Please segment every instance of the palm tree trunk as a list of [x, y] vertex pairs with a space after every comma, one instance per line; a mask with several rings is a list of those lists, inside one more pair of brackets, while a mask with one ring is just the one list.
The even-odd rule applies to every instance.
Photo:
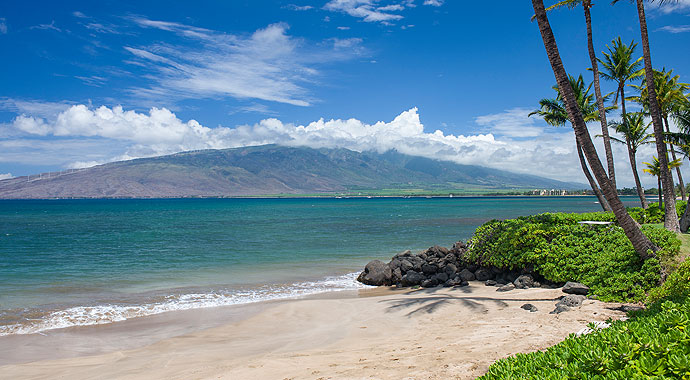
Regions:
[[628, 150], [629, 158], [635, 182], [638, 195], [640, 199], [643, 210], [648, 208], [648, 203], [645, 196], [643, 187], [642, 187], [636, 165], [636, 152], [632, 148], [631, 143], [626, 139], [626, 143]]
[[[676, 167], [676, 172], [678, 176], [678, 179], [680, 187], [681, 196], [683, 201], [686, 201], [687, 197], [686, 199], [685, 185], [683, 180], [681, 171], [680, 167]], [[667, 116], [663, 116], [664, 124], [665, 122], [666, 132], [670, 134], [670, 129], [669, 125], [668, 118]], [[672, 157], [674, 161], [677, 159], [675, 150], [670, 145], [670, 149]], [[675, 188], [674, 190], [674, 195], [675, 193]]]
[[680, 228], [681, 232], [686, 233], [687, 233], [690, 228], [690, 208], [686, 203], [686, 207], [684, 212], [679, 221]]
[[545, 11], [543, 0], [532, 0], [534, 10], [547, 55], [551, 64], [558, 86], [561, 90], [565, 104], [577, 138], [580, 142], [584, 153], [596, 179], [602, 189], [603, 194], [610, 206], [619, 224], [630, 241], [635, 250], [642, 260], [646, 259], [653, 255], [658, 249], [641, 231], [636, 221], [628, 214], [615, 189], [609, 179], [597, 155], [596, 149], [591, 139], [581, 112], [578, 106], [561, 59], [556, 42]]
[[664, 129], [659, 106], [657, 100], [657, 95], [654, 82], [653, 73], [646, 20], [643, 0], [636, 0], [641, 34], [645, 72], [645, 81], [648, 89], [649, 107], [653, 125], [658, 157], [660, 164], [660, 180], [663, 186], [663, 196], [665, 200], [665, 214], [664, 225], [666, 229], [675, 232], [680, 232], [679, 223], [675, 208], [675, 193], [668, 164], [668, 159], [666, 145], [664, 141]]
[[612, 152], [610, 136], [608, 130], [608, 125], [606, 117], [606, 112], [603, 99], [600, 88], [600, 76], [598, 68], [598, 63], [593, 44], [593, 37], [592, 30], [590, 9], [592, 5], [590, 0], [584, 0], [582, 3], [584, 10], [586, 23], [588, 51], [591, 62], [593, 75], [593, 85], [599, 112], [601, 126], [609, 178], [614, 188], [617, 189], [615, 175], [614, 161]]
[[594, 193], [598, 199], [600, 205], [604, 211], [611, 211], [611, 209], [603, 195], [600, 190], [595, 180], [592, 176], [588, 167], [584, 156], [582, 150], [579, 140], [578, 141], [576, 137], [576, 148], [582, 169]]

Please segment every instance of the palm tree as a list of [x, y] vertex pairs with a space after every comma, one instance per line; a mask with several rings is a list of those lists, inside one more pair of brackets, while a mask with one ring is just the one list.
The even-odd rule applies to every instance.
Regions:
[[611, 125], [616, 131], [624, 136], [624, 141], [614, 137], [611, 137], [612, 140], [626, 145], [628, 150], [629, 158], [639, 198], [641, 202], [642, 208], [646, 209], [648, 205], [640, 179], [636, 164], [636, 155], [637, 151], [641, 145], [646, 144], [653, 143], [653, 134], [648, 133], [649, 124], [644, 121], [644, 114], [640, 112], [625, 114], [624, 118], [622, 122], [612, 122]]
[[[654, 84], [656, 89], [657, 97], [662, 119], [665, 125], [665, 133], [670, 134], [669, 116], [674, 112], [680, 109], [683, 104], [687, 101], [684, 94], [690, 87], [687, 83], [679, 83], [679, 75], [672, 76], [673, 69], [667, 72], [664, 68], [662, 71], [654, 70]], [[640, 91], [640, 95], [632, 98], [642, 104], [645, 109], [649, 110], [648, 91], [648, 87], [644, 84], [631, 86]], [[681, 172], [679, 167], [675, 167], [681, 189], [681, 195], [683, 200], [687, 199], [684, 187], [684, 183]], [[677, 158], [675, 150], [670, 149], [673, 161]]]
[[[665, 170], [661, 170], [659, 175], [664, 189], [664, 195], [666, 208], [665, 211], [666, 217], [664, 223], [666, 229], [675, 232], [680, 232], [679, 222], [675, 210], [675, 193], [670, 172], [667, 168], [668, 166], [668, 161], [666, 145], [664, 141], [664, 131], [653, 78], [653, 68], [651, 58], [644, 4], [643, 0], [635, 0], [639, 19], [645, 72], [645, 81], [648, 86], [649, 109], [652, 120], [657, 152], [661, 162], [661, 166]], [[656, 0], [662, 4], [673, 0]], [[621, 0], [612, 0], [613, 5]]]
[[[565, 125], [568, 120], [568, 116], [562, 95], [557, 85], [552, 87], [556, 92], [558, 96], [554, 99], [543, 99], [539, 101], [540, 109], [530, 113], [529, 116], [536, 115], [541, 116], [547, 124], [558, 127]], [[569, 75], [569, 84], [573, 91], [577, 100], [578, 105], [586, 122], [599, 120], [599, 112], [596, 105], [592, 102], [593, 95], [589, 93], [592, 85], [586, 86], [581, 75], [577, 78]], [[583, 154], [580, 142], [576, 138], [576, 148], [580, 162], [581, 168], [600, 204], [605, 211], [611, 211], [610, 207], [600, 190], [588, 167]]]
[[[659, 202], [658, 206], [660, 210], [663, 210], [662, 205], [662, 184], [660, 176], [661, 170], [661, 164], [657, 157], [653, 156], [653, 163], [643, 162], [648, 167], [642, 170], [647, 173], [657, 177], [658, 181], [658, 190]], [[673, 168], [677, 167], [681, 165], [680, 159], [675, 159], [677, 160], [669, 161], [669, 170]], [[672, 212], [676, 213], [676, 209]]]
[[[690, 159], [690, 100], [683, 102], [680, 108], [673, 113], [672, 116], [676, 123], [679, 129], [679, 132], [669, 133], [667, 135], [668, 141], [686, 158]], [[686, 233], [690, 227], [690, 207], [687, 206], [679, 222], [681, 232]]]
[[604, 103], [600, 88], [600, 76], [598, 68], [598, 60], [595, 53], [593, 41], [591, 15], [590, 10], [593, 5], [592, 0], [562, 0], [545, 10], [549, 11], [563, 7], [574, 8], [578, 5], [583, 5], [586, 27], [588, 51], [592, 67], [594, 92], [596, 97], [596, 102], [601, 116], [599, 119], [601, 125], [608, 170], [608, 175], [613, 185], [614, 189], [617, 189], [616, 185], [614, 161], [613, 156], [608, 128]]
[[612, 48], [607, 45], [608, 53], [603, 51], [604, 59], [598, 59], [603, 68], [601, 76], [605, 79], [617, 82], [618, 86], [614, 99], [614, 105], [618, 103], [619, 95], [621, 102], [621, 116], [623, 121], [626, 121], [625, 88], [626, 82], [640, 78], [644, 75], [644, 71], [640, 69], [641, 66], [642, 56], [633, 62], [633, 55], [637, 44], [631, 41], [630, 45], [623, 44], [620, 37], [612, 41]]
[[590, 136], [582, 113], [578, 106], [574, 92], [569, 83], [569, 79], [562, 62], [556, 41], [549, 23], [545, 8], [542, 0], [532, 0], [533, 7], [546, 52], [556, 80], [561, 91], [568, 115], [579, 143], [597, 181], [602, 189], [603, 194], [610, 206], [618, 222], [639, 256], [643, 260], [653, 256], [658, 249], [641, 231], [639, 226], [627, 212], [598, 157], [595, 147]]

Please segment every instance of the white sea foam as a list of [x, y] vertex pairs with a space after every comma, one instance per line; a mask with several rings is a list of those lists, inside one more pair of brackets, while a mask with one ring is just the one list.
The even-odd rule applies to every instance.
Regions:
[[204, 293], [189, 293], [166, 296], [164, 301], [135, 305], [123, 305], [111, 304], [73, 307], [52, 312], [42, 318], [26, 320], [24, 322], [0, 326], [0, 336], [14, 334], [30, 334], [48, 330], [78, 326], [98, 325], [127, 320], [133, 318], [158, 314], [166, 312], [252, 303], [271, 300], [295, 298], [327, 292], [359, 289], [367, 286], [356, 281], [357, 272], [335, 277], [328, 277], [319, 281], [294, 283], [289, 285], [265, 285], [257, 288], [237, 289]]

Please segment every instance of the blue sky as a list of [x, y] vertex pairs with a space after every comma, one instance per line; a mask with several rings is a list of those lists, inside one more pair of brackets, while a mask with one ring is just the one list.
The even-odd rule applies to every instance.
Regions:
[[[553, 96], [551, 88], [554, 81], [528, 1], [472, 2], [445, 0], [199, 1], [191, 2], [149, 1], [73, 1], [45, 2], [8, 0], [0, 3], [0, 48], [4, 52], [0, 67], [0, 175], [16, 176], [191, 149], [222, 148], [265, 143], [382, 150], [396, 148], [407, 153], [546, 176], [557, 179], [582, 182], [570, 128], [552, 129], [539, 120], [525, 117], [541, 98]], [[649, 5], [648, 18], [654, 66], [673, 68], [683, 82], [690, 82], [690, 0], [658, 9]], [[582, 8], [557, 10], [550, 16], [567, 70], [590, 80]], [[602, 0], [592, 10], [597, 53], [615, 37], [640, 40], [634, 5], [624, 2], [613, 6]], [[622, 145], [615, 151], [621, 185], [631, 185], [627, 155]], [[648, 161], [653, 151], [642, 151], [640, 161]], [[604, 91], [613, 91], [613, 83], [604, 83]]]

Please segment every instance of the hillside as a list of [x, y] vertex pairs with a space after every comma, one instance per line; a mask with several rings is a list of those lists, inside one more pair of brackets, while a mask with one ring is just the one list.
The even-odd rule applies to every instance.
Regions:
[[526, 189], [535, 188], [576, 189], [585, 187], [580, 184], [566, 183], [540, 177], [513, 173], [476, 166], [464, 165], [405, 155], [392, 151], [382, 154], [370, 152], [359, 153], [345, 149], [316, 149], [267, 145], [254, 147], [186, 152], [165, 156], [110, 163], [76, 171], [21, 177], [0, 181], [0, 199], [38, 198], [165, 197], [206, 197], [326, 193], [389, 189]]

